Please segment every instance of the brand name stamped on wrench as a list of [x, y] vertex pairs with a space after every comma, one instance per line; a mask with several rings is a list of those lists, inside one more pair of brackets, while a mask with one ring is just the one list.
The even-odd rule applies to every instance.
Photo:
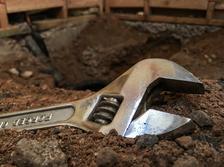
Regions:
[[10, 119], [10, 123], [9, 121], [5, 121], [0, 123], [0, 128], [5, 128], [10, 124], [12, 124], [13, 127], [28, 125], [32, 125], [37, 124], [42, 122], [46, 122], [51, 121], [51, 120], [53, 116], [53, 114], [51, 113], [49, 114], [44, 114], [33, 116], [26, 116], [13, 120], [15, 121], [11, 120]]
[[2, 121], [0, 124], [0, 128], [6, 128], [8, 125], [8, 121]]
[[28, 113], [23, 113], [12, 116], [8, 115], [5, 115], [4, 119], [0, 122], [0, 128], [4, 129], [7, 128], [27, 128], [37, 126], [45, 125], [51, 123], [63, 121], [68, 119], [74, 114], [75, 110], [73, 106], [67, 106], [67, 107], [60, 108], [62, 107], [55, 107], [50, 108], [47, 110], [41, 110]]
[[49, 114], [44, 114], [31, 117], [26, 117], [17, 119], [13, 122], [13, 126], [21, 126], [26, 125], [33, 124], [46, 121], [51, 121], [53, 114], [51, 113]]

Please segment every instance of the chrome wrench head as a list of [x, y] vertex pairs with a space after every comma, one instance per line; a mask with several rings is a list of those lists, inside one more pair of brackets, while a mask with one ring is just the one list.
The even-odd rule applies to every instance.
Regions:
[[189, 132], [187, 131], [194, 129], [195, 127], [193, 123], [190, 118], [183, 117], [181, 116], [168, 113], [152, 109], [149, 109], [139, 117], [132, 121], [125, 134], [125, 137], [132, 138], [146, 134], [161, 136], [165, 134], [169, 134], [169, 136], [174, 136], [176, 135], [171, 133], [174, 132], [178, 133], [178, 135], [183, 133], [176, 131], [181, 131], [185, 133], [185, 131]]
[[64, 105], [59, 106], [26, 111], [9, 114], [0, 115], [0, 127], [3, 128], [30, 129], [34, 129], [43, 128], [60, 125], [68, 125], [77, 127], [86, 130], [98, 131], [106, 134], [110, 132], [110, 130], [115, 129], [120, 135], [125, 136], [129, 127], [133, 120], [142, 110], [145, 100], [147, 99], [154, 88], [159, 87], [166, 91], [186, 93], [203, 93], [204, 90], [203, 85], [194, 75], [175, 63], [164, 59], [147, 59], [138, 63], [106, 87], [90, 97]]

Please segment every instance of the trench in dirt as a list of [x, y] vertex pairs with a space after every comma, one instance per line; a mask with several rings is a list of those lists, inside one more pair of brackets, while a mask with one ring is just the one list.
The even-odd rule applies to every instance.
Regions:
[[[100, 19], [92, 21], [88, 24], [77, 27], [69, 27], [63, 28], [58, 31], [49, 32], [41, 35], [45, 38], [41, 41], [33, 35], [31, 38], [26, 38], [26, 43], [28, 47], [48, 68], [40, 72], [51, 74], [53, 77], [57, 87], [62, 87], [67, 89], [84, 90], [88, 89], [96, 91], [105, 86], [136, 63], [147, 58], [163, 58], [173, 60], [186, 68], [200, 78], [205, 79], [220, 79], [224, 76], [222, 70], [223, 60], [220, 50], [223, 44], [217, 42], [222, 41], [223, 31], [213, 33], [213, 35], [222, 35], [215, 42], [216, 46], [210, 44], [204, 36], [200, 37], [192, 37], [190, 41], [186, 44], [179, 38], [168, 30], [158, 32], [156, 36], [144, 31], [138, 27], [132, 27], [117, 20], [109, 18], [111, 19]], [[36, 43], [39, 43], [40, 48], [33, 47], [33, 40], [36, 39]], [[208, 38], [212, 38], [212, 33], [208, 37]], [[43, 41], [46, 45], [43, 48]], [[207, 73], [203, 73], [206, 68]]]

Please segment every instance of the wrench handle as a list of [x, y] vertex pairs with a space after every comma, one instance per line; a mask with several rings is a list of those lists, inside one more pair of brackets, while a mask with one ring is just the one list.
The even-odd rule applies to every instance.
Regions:
[[33, 110], [30, 110], [22, 112], [15, 112], [13, 113], [0, 115], [0, 129], [37, 129], [49, 127], [66, 124], [67, 120], [68, 120], [74, 115], [75, 111], [75, 106], [73, 105], [67, 104], [69, 105], [65, 105], [50, 107]]

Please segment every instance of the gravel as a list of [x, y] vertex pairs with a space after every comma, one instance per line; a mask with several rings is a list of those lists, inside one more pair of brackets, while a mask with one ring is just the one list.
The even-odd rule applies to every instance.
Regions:
[[12, 160], [16, 166], [21, 167], [31, 167], [29, 166], [36, 167], [67, 167], [67, 160], [66, 156], [61, 150], [57, 141], [49, 141], [47, 140], [40, 142], [36, 140], [30, 140], [23, 138], [17, 144], [15, 150], [12, 154], [11, 156]]
[[181, 40], [184, 43], [188, 42], [190, 38], [201, 35], [208, 32], [212, 32], [216, 31], [220, 29], [219, 27], [211, 26], [205, 26], [187, 25], [176, 24], [158, 23], [152, 23], [134, 22], [126, 22], [127, 24], [132, 26], [138, 29], [139, 30], [146, 32], [150, 32], [154, 37], [158, 37], [162, 35], [169, 35]]

